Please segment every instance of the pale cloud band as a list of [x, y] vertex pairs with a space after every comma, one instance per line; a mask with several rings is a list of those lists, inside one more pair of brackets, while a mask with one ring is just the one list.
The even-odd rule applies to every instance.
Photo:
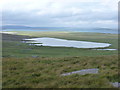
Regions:
[[4, 0], [2, 4], [3, 8], [3, 12], [2, 10], [3, 16], [3, 24], [11, 24], [24, 25], [37, 26], [56, 27], [86, 27], [84, 26], [91, 27], [117, 27], [117, 24], [118, 0]]

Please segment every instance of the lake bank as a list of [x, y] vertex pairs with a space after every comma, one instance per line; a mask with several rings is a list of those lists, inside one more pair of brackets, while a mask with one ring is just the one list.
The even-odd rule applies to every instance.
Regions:
[[[85, 41], [92, 42], [105, 43], [109, 43], [112, 45], [106, 48], [109, 49], [118, 49], [118, 42], [117, 35], [115, 34], [110, 34], [86, 33], [82, 33], [58, 32], [26, 32], [17, 32], [17, 35], [13, 35], [7, 34], [2, 36], [5, 37], [2, 39], [6, 38], [3, 41], [3, 53], [4, 57], [22, 57], [20, 58], [27, 57], [31, 57], [35, 56], [40, 57], [61, 57], [78, 56], [94, 56], [109, 55], [114, 55], [118, 53], [118, 51], [116, 50], [112, 51], [102, 50], [95, 50], [78, 48], [66, 47], [58, 47], [42, 46], [36, 47], [38, 46], [30, 46], [26, 43], [22, 43], [23, 39], [25, 39], [27, 38], [23, 36], [27, 36], [28, 40], [30, 38], [41, 37], [45, 37], [56, 38], [70, 40]], [[105, 48], [100, 48], [103, 49], [107, 49]]]

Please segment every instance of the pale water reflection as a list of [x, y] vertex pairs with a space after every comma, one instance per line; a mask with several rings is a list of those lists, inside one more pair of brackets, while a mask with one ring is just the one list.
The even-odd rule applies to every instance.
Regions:
[[26, 39], [26, 43], [33, 43], [34, 45], [41, 46], [45, 46], [60, 47], [67, 47], [82, 48], [99, 48], [108, 47], [112, 44], [106, 43], [101, 43], [93, 42], [83, 41], [69, 40], [55, 38], [43, 37], [42, 38], [38, 38], [24, 39], [25, 41]]
[[95, 50], [103, 50], [110, 51], [114, 51], [118, 49], [92, 49]]

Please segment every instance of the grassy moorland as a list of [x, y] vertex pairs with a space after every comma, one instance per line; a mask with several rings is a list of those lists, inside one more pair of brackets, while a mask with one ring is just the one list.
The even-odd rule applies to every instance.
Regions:
[[[22, 39], [24, 39], [19, 37], [20, 39], [14, 38], [14, 40], [6, 40], [8, 39], [3, 40], [3, 56], [6, 57], [12, 56], [19, 57], [29, 57], [33, 56], [46, 57], [57, 57], [74, 56], [95, 56], [106, 55], [110, 55], [117, 54], [117, 51], [102, 51], [87, 49], [72, 48], [62, 47], [52, 47], [36, 46], [29, 46], [29, 45], [25, 43], [21, 43], [21, 39]], [[58, 38], [74, 40], [91, 41], [95, 42], [108, 43], [113, 44], [109, 47], [106, 48], [108, 48], [117, 49], [118, 47], [118, 42], [117, 35], [115, 34], [106, 34], [84, 33], [78, 33], [62, 32], [39, 32], [35, 31], [37, 32], [19, 32], [18, 34], [22, 35], [26, 35], [33, 37], [54, 37]], [[27, 38], [29, 37], [25, 37], [23, 38]]]
[[[65, 48], [61, 47], [47, 47], [39, 46], [41, 47], [35, 46], [29, 46], [28, 44], [22, 43], [21, 44], [21, 40], [25, 38], [38, 37], [53, 37], [67, 39], [77, 40], [90, 41], [106, 43], [111, 43], [112, 45], [107, 48], [112, 48], [117, 49], [118, 47], [117, 39], [117, 35], [113, 34], [83, 33], [58, 32], [50, 32], [52, 33], [44, 32], [17, 32], [20, 36], [14, 35], [3, 35], [3, 84], [3, 88], [113, 88], [113, 86], [109, 83], [112, 82], [119, 82], [118, 75], [118, 58], [117, 51], [100, 51], [88, 49]], [[68, 72], [84, 69], [88, 69], [91, 68], [96, 68], [100, 69], [98, 74], [93, 74], [81, 75], [75, 74], [68, 76], [61, 76], [61, 74]], [[22, 36], [20, 35], [25, 35], [27, 36]]]
[[[86, 57], [74, 57], [48, 58], [7, 58], [3, 58], [3, 87], [6, 88], [48, 88], [112, 88], [112, 85], [110, 85], [110, 82], [114, 82], [118, 81], [118, 60], [116, 55], [114, 55], [112, 56]], [[88, 69], [89, 68], [99, 68], [99, 72], [98, 74], [94, 74], [80, 75], [76, 74], [68, 76], [61, 76], [62, 72], [63, 73], [84, 69]]]

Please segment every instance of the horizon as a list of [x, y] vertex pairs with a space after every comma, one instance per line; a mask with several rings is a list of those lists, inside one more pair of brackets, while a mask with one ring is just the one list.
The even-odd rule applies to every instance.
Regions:
[[3, 28], [8, 28], [9, 30], [9, 27], [19, 27], [17, 28], [22, 27], [35, 28], [76, 28], [89, 29], [119, 29], [116, 27], [70, 27], [62, 26], [64, 27], [59, 27], [55, 26], [57, 27], [53, 26], [55, 27], [51, 26], [45, 26], [47, 27], [41, 26], [36, 26], [22, 25], [3, 25], [1, 26], [0, 26], [3, 30]]

